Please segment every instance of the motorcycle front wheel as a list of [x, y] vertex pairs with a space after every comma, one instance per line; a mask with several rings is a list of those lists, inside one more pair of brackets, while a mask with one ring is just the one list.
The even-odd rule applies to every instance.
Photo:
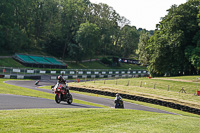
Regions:
[[58, 105], [61, 101], [61, 99], [57, 93], [55, 96], [55, 100], [57, 104], [58, 102]]

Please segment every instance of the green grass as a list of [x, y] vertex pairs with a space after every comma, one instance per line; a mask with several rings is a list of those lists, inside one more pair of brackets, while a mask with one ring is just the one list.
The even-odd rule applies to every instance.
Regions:
[[[0, 93], [2, 94], [6, 94], [21, 95], [25, 96], [36, 97], [50, 99], [54, 100], [55, 99], [54, 94], [44, 92], [36, 90], [26, 88], [22, 87], [17, 87], [19, 86], [10, 85], [3, 82], [9, 80], [7, 79], [8, 80], [2, 79], [0, 79]], [[76, 103], [84, 104], [98, 107], [108, 108], [109, 107], [93, 103], [83, 101], [75, 99], [73, 99], [73, 102]]]
[[121, 66], [119, 67], [115, 66], [117, 67], [108, 66], [101, 63], [99, 62], [101, 61], [95, 61], [93, 62], [84, 62], [76, 64], [77, 63], [67, 63], [68, 65], [68, 69], [130, 69], [128, 68], [135, 69], [146, 69], [146, 67], [136, 65], [130, 64], [121, 64]]
[[18, 62], [11, 58], [2, 58], [4, 59], [0, 59], [0, 67], [13, 67], [20, 68], [24, 68], [24, 66]]
[[[80, 133], [89, 132], [114, 132], [147, 133], [151, 132], [168, 133], [176, 132], [187, 133], [195, 133], [199, 132], [200, 122], [200, 116], [188, 113], [182, 112], [182, 115], [173, 115], [143, 111], [132, 110], [120, 109], [107, 109], [102, 109], [33, 109], [11, 110], [0, 110], [0, 132], [4, 133], [5, 132], [82, 132]], [[37, 97], [38, 93], [44, 93], [40, 91], [37, 91], [21, 87], [17, 87], [12, 85], [8, 85], [2, 82], [6, 79], [0, 79], [0, 93], [13, 94], [26, 94], [30, 92], [29, 96], [33, 95]], [[96, 95], [94, 94], [88, 94], [91, 95]], [[178, 112], [181, 114], [181, 111]]]
[[0, 79], [0, 93], [2, 94], [6, 94], [21, 95], [35, 97], [37, 97], [49, 99], [53, 99], [54, 97], [54, 95], [52, 94], [39, 91], [26, 88], [22, 87], [17, 87], [19, 86], [10, 85], [3, 82], [11, 79]]
[[0, 132], [61, 132], [82, 132], [80, 133], [89, 132], [115, 132], [146, 133], [150, 133], [148, 132], [155, 133], [157, 132], [162, 133], [171, 133], [175, 132], [188, 133], [198, 133], [200, 125], [199, 120], [200, 122], [200, 116], [195, 117], [183, 116], [162, 114], [149, 112], [132, 110], [112, 109], [30, 109], [28, 110], [14, 110], [0, 111]]
[[[158, 79], [138, 78], [131, 78], [129, 79], [122, 79], [108, 80], [104, 81], [104, 80], [95, 81], [95, 84], [93, 81], [89, 82], [73, 83], [69, 83], [69, 86], [80, 87], [93, 89], [97, 89], [114, 92], [117, 93], [123, 93], [141, 96], [149, 98], [153, 98], [176, 103], [193, 107], [198, 108], [200, 108], [200, 98], [199, 96], [195, 96], [194, 93], [196, 93], [196, 85], [198, 89], [199, 87], [200, 89], [200, 84], [193, 82], [184, 82], [178, 81], [164, 80]], [[179, 92], [182, 88], [183, 86], [187, 93], [179, 93]], [[168, 84], [169, 86], [169, 92], [168, 89]], [[154, 90], [154, 86], [155, 84], [155, 88]], [[128, 86], [126, 85], [129, 84]]]

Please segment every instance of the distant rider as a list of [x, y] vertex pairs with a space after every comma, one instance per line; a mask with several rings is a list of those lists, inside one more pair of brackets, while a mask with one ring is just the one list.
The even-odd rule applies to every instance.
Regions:
[[115, 101], [120, 100], [123, 98], [118, 94], [116, 94]]
[[119, 94], [116, 94], [116, 96], [114, 100], [115, 104], [115, 108], [120, 108], [121, 105], [121, 108], [124, 108], [122, 98]]
[[67, 93], [65, 94], [69, 94], [69, 89], [65, 79], [60, 75], [58, 77], [58, 83], [61, 84], [65, 84], [67, 86], [63, 89], [65, 89]]
[[40, 81], [38, 79], [35, 83], [35, 85], [38, 85]]

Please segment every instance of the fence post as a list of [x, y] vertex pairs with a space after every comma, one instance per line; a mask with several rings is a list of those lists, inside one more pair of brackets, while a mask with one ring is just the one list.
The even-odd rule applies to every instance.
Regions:
[[142, 86], [142, 80], [140, 86], [141, 88]]
[[129, 79], [127, 85], [128, 87], [129, 85]]
[[169, 90], [169, 84], [168, 86], [168, 92]]
[[155, 85], [156, 85], [154, 82], [154, 88], [155, 90]]

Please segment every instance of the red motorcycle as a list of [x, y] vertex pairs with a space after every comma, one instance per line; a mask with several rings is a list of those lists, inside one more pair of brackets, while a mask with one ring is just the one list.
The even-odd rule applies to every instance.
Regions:
[[58, 104], [62, 101], [64, 101], [68, 103], [69, 104], [71, 104], [73, 100], [72, 96], [69, 92], [69, 91], [66, 90], [68, 89], [66, 85], [67, 84], [61, 84], [57, 83], [52, 89], [54, 90], [55, 96], [55, 100], [57, 104], [58, 102]]

